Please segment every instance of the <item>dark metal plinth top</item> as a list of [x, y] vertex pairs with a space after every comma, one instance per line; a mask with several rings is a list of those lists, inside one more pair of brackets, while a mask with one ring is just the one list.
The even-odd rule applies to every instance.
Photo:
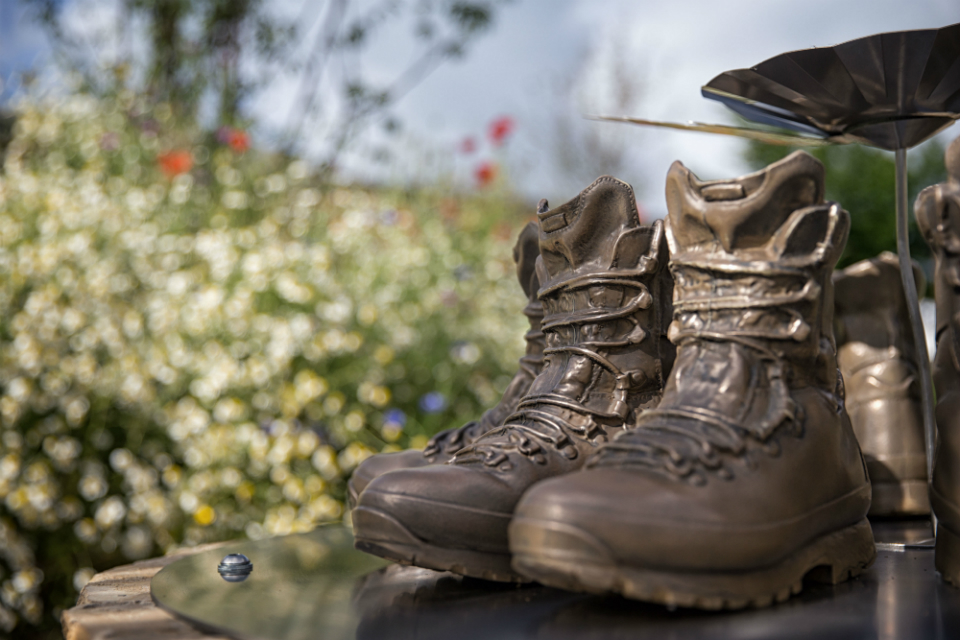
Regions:
[[534, 638], [653, 638], [730, 639], [779, 638], [855, 639], [894, 638], [943, 639], [960, 637], [960, 591], [944, 584], [934, 570], [934, 549], [923, 546], [898, 547], [897, 543], [922, 544], [930, 537], [929, 524], [924, 521], [874, 523], [879, 550], [875, 565], [858, 578], [834, 587], [807, 585], [800, 596], [768, 609], [718, 613], [669, 609], [613, 597], [587, 596], [539, 586], [511, 586], [392, 564], [353, 550], [350, 532], [341, 526], [323, 527], [311, 533], [237, 545], [228, 551], [245, 554], [257, 568], [245, 582], [227, 583], [216, 573], [224, 549], [189, 556], [163, 569], [153, 578], [151, 592], [159, 605], [202, 626], [233, 637], [247, 639], [422, 639], [451, 640]]

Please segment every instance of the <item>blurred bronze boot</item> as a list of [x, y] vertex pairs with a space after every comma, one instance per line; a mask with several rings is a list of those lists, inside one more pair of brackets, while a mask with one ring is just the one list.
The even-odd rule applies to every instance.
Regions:
[[355, 505], [359, 495], [373, 479], [384, 473], [399, 469], [415, 468], [447, 462], [456, 451], [471, 443], [481, 435], [501, 424], [503, 420], [515, 410], [518, 402], [527, 392], [534, 378], [539, 374], [543, 359], [544, 335], [540, 326], [543, 313], [542, 306], [537, 297], [539, 282], [536, 272], [536, 260], [539, 255], [539, 232], [536, 222], [530, 222], [521, 232], [513, 251], [513, 255], [520, 284], [529, 301], [523, 311], [528, 318], [531, 327], [524, 336], [527, 344], [525, 355], [520, 358], [518, 369], [497, 405], [483, 413], [478, 421], [472, 421], [458, 428], [444, 430], [433, 437], [422, 451], [416, 450], [379, 454], [365, 460], [354, 471], [348, 484], [348, 497], [351, 505]]
[[368, 485], [353, 513], [357, 548], [403, 563], [500, 581], [523, 580], [511, 570], [506, 529], [518, 499], [535, 482], [579, 469], [592, 452], [627, 425], [632, 425], [641, 411], [658, 403], [674, 350], [664, 334], [670, 317], [671, 280], [665, 267], [667, 258], [662, 222], [642, 226], [631, 186], [610, 177], [601, 177], [572, 201], [550, 211], [543, 200], [538, 212], [541, 261], [537, 264], [541, 285], [539, 297], [546, 311], [542, 327], [546, 335], [545, 365], [516, 410], [503, 424], [458, 452], [449, 463], [383, 474]]
[[834, 341], [831, 272], [846, 242], [850, 216], [835, 203], [823, 203], [823, 166], [808, 154], [797, 152], [757, 173], [733, 180], [701, 182], [678, 161], [667, 177], [667, 235], [675, 284], [674, 318], [669, 335], [679, 350], [659, 406], [637, 415], [637, 428], [624, 431], [600, 449], [582, 471], [536, 484], [518, 504], [509, 534], [515, 570], [546, 585], [593, 592], [609, 592], [668, 605], [713, 609], [768, 605], [800, 591], [806, 574], [835, 583], [857, 574], [872, 563], [876, 552], [869, 522], [870, 486], [862, 456], [844, 408]]
[[960, 137], [948, 147], [946, 158], [948, 181], [928, 188], [921, 192], [915, 206], [915, 214], [920, 228], [935, 257], [936, 336], [937, 348], [933, 370], [937, 401], [936, 412], [938, 439], [930, 497], [931, 506], [938, 520], [935, 565], [944, 580], [960, 587]]
[[[927, 472], [917, 358], [918, 354], [911, 329], [896, 254], [885, 252], [875, 258], [859, 262], [833, 274], [835, 293], [835, 325], [837, 329], [838, 359], [846, 393], [846, 408], [866, 461], [872, 487], [871, 516], [909, 516], [929, 513]], [[925, 280], [918, 264], [914, 263], [914, 273], [918, 291], [924, 291]]]

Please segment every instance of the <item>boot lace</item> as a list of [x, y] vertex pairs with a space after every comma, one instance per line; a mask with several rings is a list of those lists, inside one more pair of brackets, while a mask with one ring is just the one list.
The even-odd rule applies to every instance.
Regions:
[[[593, 287], [614, 286], [635, 291], [626, 303], [616, 308], [591, 308], [552, 313], [543, 318], [542, 328], [546, 333], [554, 332], [563, 327], [573, 327], [575, 337], [581, 336], [583, 326], [623, 319], [633, 323], [633, 329], [622, 339], [605, 341], [589, 340], [562, 345], [558, 344], [544, 349], [544, 357], [565, 353], [586, 358], [615, 377], [616, 385], [612, 401], [606, 411], [588, 407], [580, 400], [589, 393], [589, 386], [578, 399], [557, 393], [526, 395], [515, 410], [502, 425], [488, 432], [472, 444], [460, 450], [455, 459], [457, 463], [480, 461], [486, 466], [497, 467], [508, 462], [507, 450], [512, 449], [540, 464], [546, 464], [548, 450], [559, 452], [565, 459], [574, 460], [579, 456], [576, 440], [606, 440], [606, 427], [623, 424], [630, 411], [627, 396], [635, 381], [633, 372], [623, 371], [606, 357], [602, 351], [630, 346], [640, 342], [648, 335], [634, 315], [652, 304], [652, 297], [645, 285], [633, 278], [649, 272], [649, 266], [635, 271], [602, 272], [577, 277], [541, 290], [541, 298]], [[594, 384], [600, 375], [596, 374], [592, 378]]]
[[[733, 456], [752, 464], [747, 451], [754, 447], [771, 456], [779, 455], [780, 445], [771, 435], [783, 426], [796, 436], [802, 434], [802, 408], [793, 401], [785, 376], [783, 356], [770, 349], [767, 341], [801, 342], [807, 339], [812, 329], [796, 306], [816, 299], [821, 287], [802, 269], [779, 269], [777, 280], [769, 277], [776, 267], [766, 264], [717, 273], [707, 265], [677, 260], [671, 266], [675, 276], [676, 297], [674, 309], [676, 319], [670, 329], [670, 338], [679, 346], [676, 367], [698, 363], [716, 364], [719, 368], [734, 359], [749, 369], [749, 380], [743, 389], [726, 390], [727, 378], [705, 383], [715, 396], [741, 391], [739, 412], [725, 413], [706, 407], [703, 394], [689, 398], [677, 393], [671, 398], [669, 386], [661, 405], [638, 415], [636, 428], [620, 434], [588, 460], [586, 467], [633, 466], [664, 472], [673, 477], [701, 484], [706, 481], [702, 471], [714, 472], [722, 478], [732, 478], [732, 471], [724, 459]], [[760, 416], [753, 414], [757, 402], [765, 402]], [[762, 383], [766, 397], [757, 398], [757, 390]]]
[[[662, 471], [678, 479], [686, 479], [696, 484], [706, 482], [701, 470], [716, 472], [723, 479], [733, 478], [732, 470], [723, 462], [726, 456], [744, 458], [751, 447], [771, 456], [779, 455], [781, 445], [770, 436], [779, 428], [788, 427], [794, 436], [802, 435], [802, 408], [792, 400], [789, 388], [784, 378], [780, 359], [761, 348], [741, 342], [757, 365], [753, 369], [750, 382], [742, 399], [743, 407], [739, 415], [730, 416], [712, 409], [681, 401], [678, 405], [646, 410], [638, 416], [635, 429], [624, 432], [607, 444], [587, 462], [586, 467], [630, 466]], [[755, 400], [756, 383], [759, 377], [765, 378], [768, 385], [765, 411], [759, 421], [749, 420], [747, 414]], [[711, 354], [712, 346], [708, 340], [699, 345], [690, 345], [693, 355], [682, 354], [677, 361], [696, 358], [727, 357], [719, 353]]]

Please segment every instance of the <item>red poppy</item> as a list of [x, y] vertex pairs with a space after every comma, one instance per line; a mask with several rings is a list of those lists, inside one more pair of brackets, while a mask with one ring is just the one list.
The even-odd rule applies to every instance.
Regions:
[[474, 174], [479, 187], [485, 187], [491, 184], [497, 176], [498, 172], [498, 168], [496, 164], [488, 161], [485, 161], [476, 167]]
[[186, 150], [173, 150], [157, 156], [157, 161], [161, 169], [167, 176], [172, 177], [180, 174], [189, 172], [193, 165], [193, 159], [191, 153]]
[[218, 141], [231, 147], [236, 153], [242, 153], [249, 149], [250, 145], [249, 134], [242, 130], [227, 126], [222, 126], [217, 132], [217, 139]]
[[503, 116], [496, 119], [490, 124], [488, 134], [491, 141], [495, 146], [501, 146], [505, 141], [508, 136], [512, 133], [515, 126], [515, 122], [511, 116]]
[[237, 153], [242, 153], [249, 149], [250, 145], [250, 142], [248, 133], [242, 130], [236, 129], [231, 129], [227, 141], [228, 145]]
[[465, 137], [459, 145], [459, 149], [461, 153], [469, 155], [476, 151], [477, 146], [476, 141], [473, 137]]

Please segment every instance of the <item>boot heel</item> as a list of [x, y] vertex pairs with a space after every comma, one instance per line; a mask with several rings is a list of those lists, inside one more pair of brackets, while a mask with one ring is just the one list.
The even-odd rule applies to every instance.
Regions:
[[945, 581], [955, 586], [960, 586], [960, 536], [948, 529], [940, 521], [937, 528], [935, 551], [935, 567]]
[[829, 535], [820, 541], [818, 550], [820, 558], [819, 563], [803, 577], [810, 582], [831, 584], [836, 585], [858, 575], [872, 564], [876, 556], [876, 548], [870, 523], [865, 519], [855, 525]]

